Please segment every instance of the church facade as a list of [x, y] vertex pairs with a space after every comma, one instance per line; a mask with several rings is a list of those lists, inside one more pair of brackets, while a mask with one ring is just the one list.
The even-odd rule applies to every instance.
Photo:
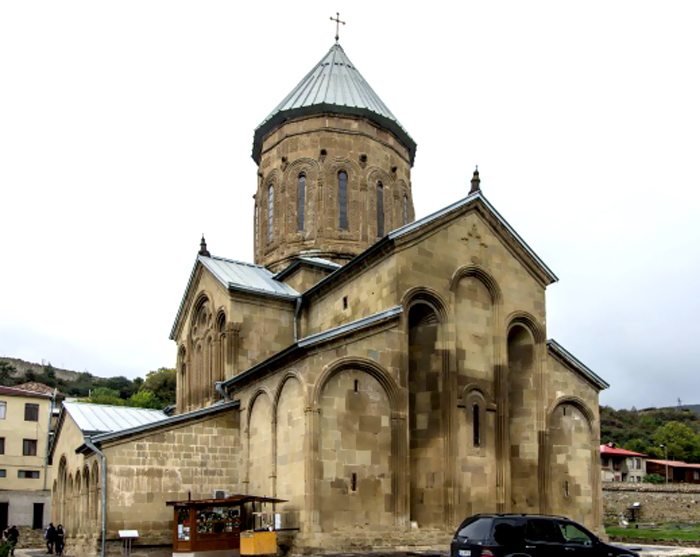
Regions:
[[[598, 393], [608, 385], [555, 341], [546, 339], [545, 290], [557, 277], [487, 200], [475, 171], [468, 196], [433, 214], [415, 221], [410, 174], [417, 148], [414, 141], [353, 65], [337, 43], [255, 131], [253, 157], [258, 166], [255, 200], [255, 264], [213, 256], [203, 241], [170, 334], [177, 346], [177, 414], [171, 418], [136, 428], [90, 436], [83, 430], [79, 469], [104, 453], [106, 538], [130, 527], [146, 532], [144, 543], [164, 543], [173, 527], [164, 501], [212, 496], [212, 490], [277, 497], [289, 501], [279, 506], [292, 548], [298, 552], [448, 543], [457, 523], [478, 511], [564, 514], [600, 532], [602, 523], [602, 496], [597, 469], [599, 444]], [[137, 501], [151, 519], [139, 529]], [[60, 434], [53, 454], [58, 455], [80, 436], [61, 444]], [[54, 498], [65, 492], [56, 478]]]

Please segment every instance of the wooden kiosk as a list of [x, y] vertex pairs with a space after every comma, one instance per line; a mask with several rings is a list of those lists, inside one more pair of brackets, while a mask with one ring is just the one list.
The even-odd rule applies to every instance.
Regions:
[[174, 507], [173, 536], [173, 553], [190, 553], [199, 557], [205, 557], [209, 554], [226, 555], [277, 555], [277, 543], [275, 517], [275, 505], [286, 500], [258, 496], [238, 494], [222, 499], [171, 501], [165, 504]]

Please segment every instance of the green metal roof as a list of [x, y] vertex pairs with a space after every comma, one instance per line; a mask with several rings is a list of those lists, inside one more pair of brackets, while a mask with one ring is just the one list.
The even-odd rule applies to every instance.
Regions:
[[408, 150], [411, 166], [415, 156], [416, 144], [394, 115], [374, 91], [349, 59], [340, 45], [336, 42], [321, 60], [262, 122], [254, 132], [253, 159], [259, 164], [264, 136], [286, 121], [297, 117], [322, 113], [332, 113], [353, 115], [365, 117], [393, 133]]

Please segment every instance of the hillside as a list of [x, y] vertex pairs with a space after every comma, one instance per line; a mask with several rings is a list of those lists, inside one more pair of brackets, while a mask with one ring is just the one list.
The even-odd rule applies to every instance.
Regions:
[[4, 357], [0, 357], [0, 364], [4, 362], [8, 365], [14, 367], [16, 371], [12, 375], [13, 377], [20, 378], [24, 378], [28, 369], [38, 375], [42, 373], [45, 367], [51, 367], [54, 371], [57, 378], [67, 382], [74, 381], [80, 376], [80, 372], [73, 371], [54, 367], [49, 363], [45, 366], [41, 364], [26, 361], [16, 358]]
[[700, 414], [690, 410], [689, 406], [677, 408], [649, 408], [641, 410], [616, 410], [603, 405], [600, 409], [601, 423], [601, 443], [615, 443], [616, 446], [643, 453], [656, 458], [665, 458], [683, 460], [689, 462], [700, 462]]

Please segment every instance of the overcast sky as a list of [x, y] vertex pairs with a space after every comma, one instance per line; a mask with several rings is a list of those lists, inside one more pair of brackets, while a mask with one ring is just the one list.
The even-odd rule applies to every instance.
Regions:
[[168, 336], [204, 232], [211, 253], [245, 261], [253, 260], [252, 220], [257, 168], [250, 156], [254, 129], [333, 45], [335, 10], [345, 22], [340, 41], [351, 60], [418, 143], [412, 178], [416, 216], [422, 217], [466, 195], [474, 165], [479, 164], [483, 193], [561, 279], [547, 290], [548, 333], [612, 385], [600, 402], [619, 407], [700, 403], [699, 281], [700, 207], [700, 3], [695, 1], [477, 2], [330, 2], [136, 1], [8, 1], [0, 2], [0, 354], [101, 375], [143, 376], [150, 370], [174, 364], [176, 348]]

